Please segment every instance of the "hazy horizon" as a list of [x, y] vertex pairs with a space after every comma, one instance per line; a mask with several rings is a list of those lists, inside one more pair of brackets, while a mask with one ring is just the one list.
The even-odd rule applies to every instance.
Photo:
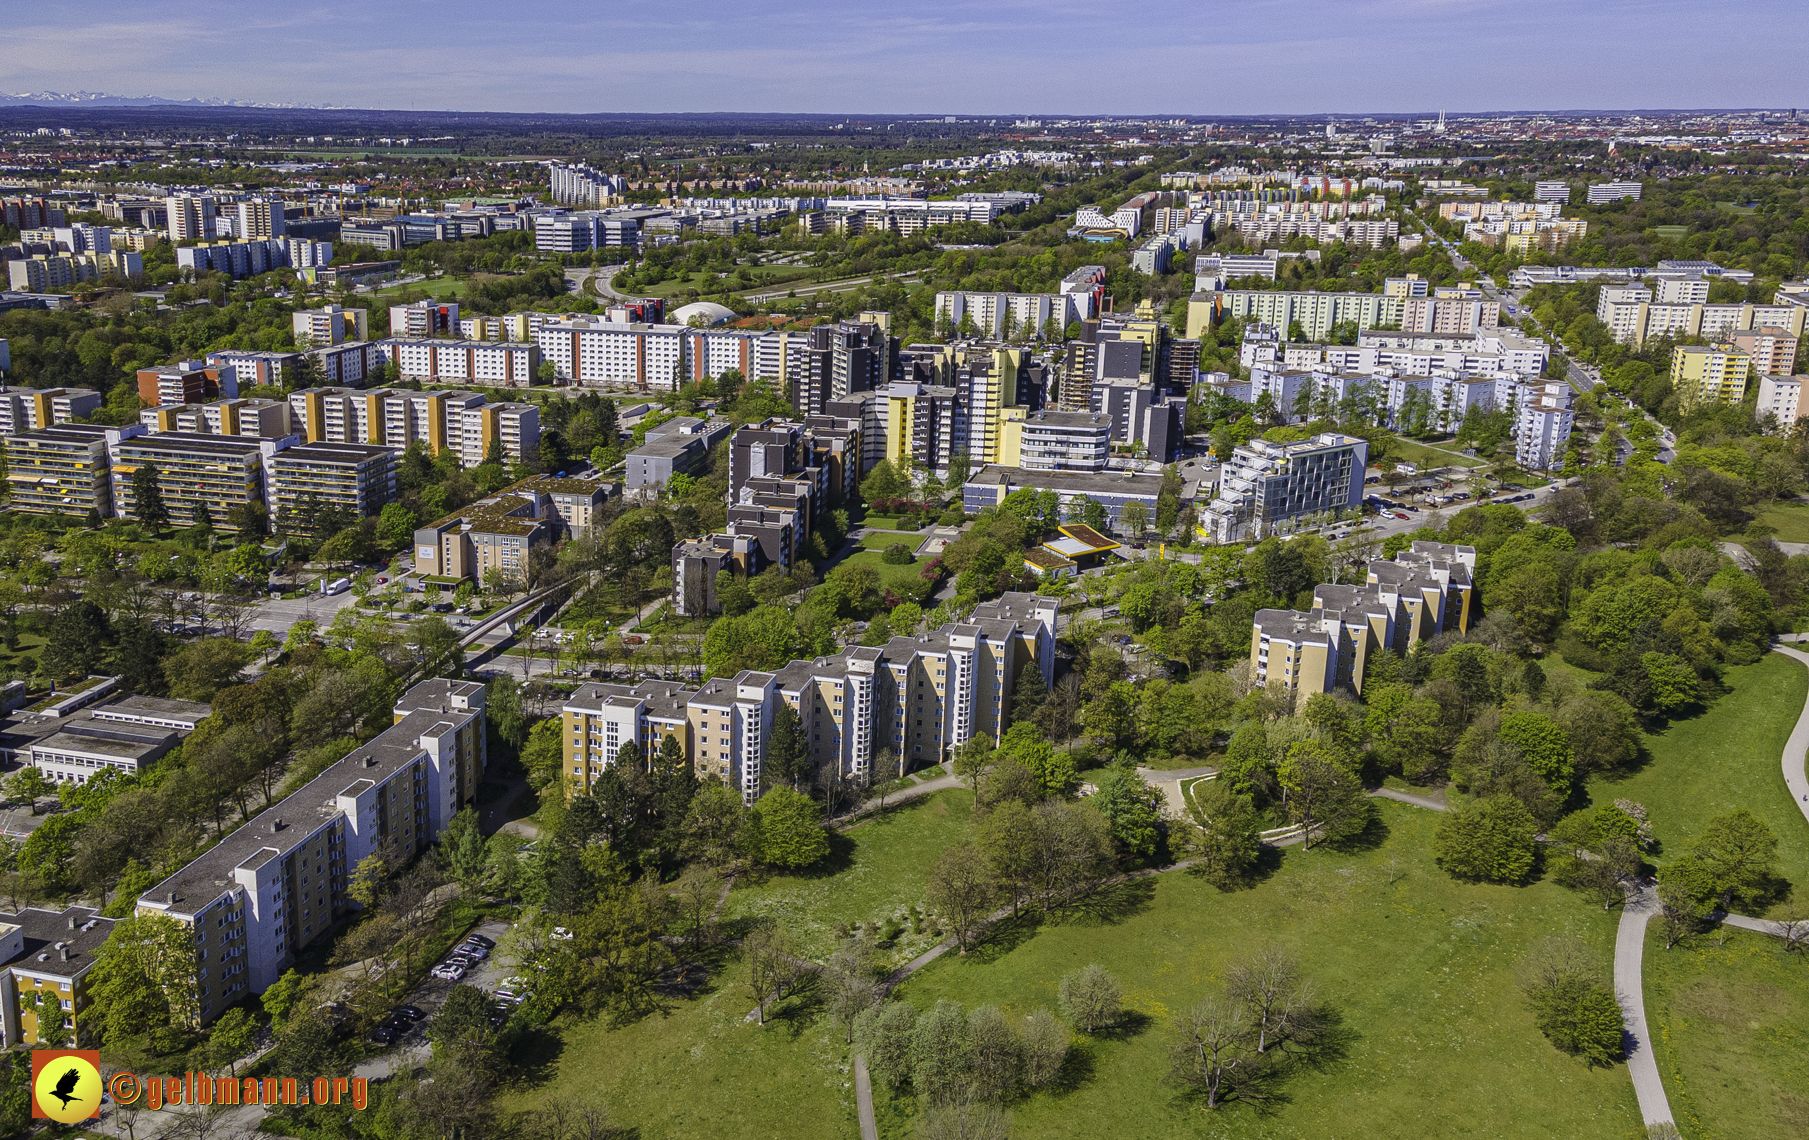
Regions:
[[[1704, 9], [1678, 0], [1628, 0], [1575, 4], [1538, 0], [1408, 0], [1402, 3], [1255, 0], [1224, 6], [1155, 5], [1124, 14], [1100, 6], [1011, 0], [950, 11], [908, 2], [877, 12], [771, 4], [658, 12], [624, 6], [510, 17], [466, 0], [405, 10], [335, 2], [298, 4], [275, 13], [210, 0], [96, 0], [79, 8], [25, 13], [0, 64], [0, 92], [104, 92], [115, 96], [335, 105], [355, 109], [598, 114], [773, 113], [996, 116], [1323, 115], [1773, 109], [1809, 104], [1809, 83], [1799, 72], [1809, 41], [1799, 6], [1763, 0], [1741, 7], [1743, 35], [1692, 36]], [[1760, 33], [1771, 46], [1764, 54], [1750, 50]]]

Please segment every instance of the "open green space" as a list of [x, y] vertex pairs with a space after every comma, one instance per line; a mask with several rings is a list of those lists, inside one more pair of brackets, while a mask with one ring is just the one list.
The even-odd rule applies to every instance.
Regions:
[[809, 267], [790, 265], [769, 266], [737, 266], [736, 270], [746, 269], [748, 284], [742, 284], [737, 271], [722, 275], [712, 271], [702, 271], [682, 275], [634, 290], [636, 296], [653, 296], [668, 297], [693, 289], [705, 295], [716, 295], [753, 289], [768, 289], [790, 284], [808, 282], [815, 270]]
[[1591, 798], [1602, 804], [1622, 796], [1646, 804], [1655, 836], [1662, 844], [1660, 864], [1675, 855], [1715, 817], [1744, 807], [1768, 824], [1778, 839], [1779, 871], [1796, 886], [1792, 901], [1777, 905], [1775, 914], [1809, 899], [1809, 831], [1782, 778], [1781, 753], [1809, 693], [1809, 669], [1782, 654], [1769, 653], [1755, 665], [1729, 668], [1723, 680], [1730, 690], [1698, 717], [1672, 722], [1665, 731], [1644, 738], [1650, 761], [1622, 779], [1596, 779], [1590, 786]]
[[968, 838], [973, 793], [961, 788], [934, 794], [884, 812], [833, 837], [833, 855], [822, 871], [806, 874], [772, 874], [758, 882], [738, 881], [724, 912], [725, 917], [765, 917], [773, 919], [798, 941], [800, 953], [821, 960], [834, 950], [841, 924], [878, 924], [879, 936], [894, 930], [884, 953], [901, 964], [941, 940], [912, 925], [912, 908], [922, 909], [932, 864], [943, 849]]
[[1756, 522], [1774, 528], [1774, 539], [1785, 542], [1809, 542], [1809, 504], [1797, 502], [1778, 502], [1772, 504], [1759, 514]]
[[1667, 240], [1680, 240], [1688, 235], [1689, 225], [1662, 225], [1653, 227], [1656, 235]]
[[821, 1017], [771, 1020], [764, 1029], [743, 1019], [752, 1006], [744, 967], [732, 963], [701, 996], [676, 1002], [625, 1027], [611, 1029], [608, 1017], [590, 1020], [561, 1017], [540, 1038], [520, 1082], [498, 1101], [504, 1114], [543, 1109], [553, 1096], [607, 1106], [611, 1122], [639, 1140], [691, 1140], [698, 1137], [738, 1137], [753, 1140], [840, 1140], [857, 1134], [850, 1056], [841, 1032]]
[[7, 649], [0, 645], [0, 669], [21, 674], [36, 673], [46, 639], [39, 635], [20, 632], [15, 636], [16, 648]]
[[859, 541], [863, 549], [883, 551], [893, 545], [903, 544], [914, 551], [923, 541], [925, 536], [919, 532], [881, 531], [867, 534]]
[[445, 276], [386, 287], [376, 291], [372, 296], [397, 296], [404, 292], [423, 294], [438, 298], [443, 298], [455, 293], [463, 295], [467, 292], [468, 278]]
[[1809, 1135], [1809, 1084], [1803, 1080], [1804, 1059], [1809, 1056], [1809, 973], [1799, 955], [1787, 954], [1780, 939], [1737, 929], [1705, 935], [1667, 952], [1656, 925], [1649, 930], [1643, 968], [1645, 1005], [1654, 1037], [1654, 1051], [1677, 1124], [1688, 1140], [1769, 1140], [1773, 1137]]
[[881, 550], [866, 548], [848, 556], [844, 563], [870, 566], [880, 573], [882, 588], [890, 587], [899, 582], [908, 582], [918, 580], [922, 570], [923, 560], [919, 559], [907, 564], [894, 565], [881, 562]]
[[[1430, 849], [1436, 814], [1386, 801], [1378, 805], [1388, 837], [1372, 850], [1354, 854], [1286, 849], [1279, 870], [1250, 890], [1224, 893], [1181, 871], [1155, 876], [1110, 893], [1087, 914], [1018, 939], [1007, 936], [963, 958], [948, 954], [908, 981], [900, 994], [922, 1009], [947, 996], [970, 1006], [992, 1003], [1017, 1016], [1054, 1005], [1061, 975], [1095, 961], [1115, 973], [1137, 1018], [1134, 1027], [1079, 1042], [1076, 1087], [1060, 1096], [1041, 1092], [1013, 1106], [1015, 1136], [1256, 1137], [1552, 1137], [1610, 1137], [1639, 1134], [1639, 1113], [1624, 1065], [1593, 1069], [1557, 1051], [1538, 1032], [1515, 987], [1515, 966], [1533, 943], [1549, 934], [1573, 934], [1588, 942], [1606, 973], [1618, 918], [1547, 882], [1522, 888], [1460, 884], [1433, 865]], [[1354, 1035], [1345, 1061], [1291, 1078], [1270, 1114], [1234, 1105], [1209, 1114], [1164, 1084], [1170, 1019], [1219, 987], [1230, 962], [1268, 941], [1291, 948]], [[883, 1137], [905, 1137], [910, 1108], [879, 1094]]]
[[1486, 460], [1462, 455], [1458, 449], [1444, 450], [1399, 437], [1393, 437], [1389, 446], [1397, 459], [1414, 464], [1423, 471], [1432, 467], [1457, 466], [1472, 468], [1486, 466]]
[[1744, 205], [1729, 201], [1718, 201], [1714, 203], [1715, 209], [1734, 214], [1747, 215], [1756, 214], [1759, 208], [1755, 205]]

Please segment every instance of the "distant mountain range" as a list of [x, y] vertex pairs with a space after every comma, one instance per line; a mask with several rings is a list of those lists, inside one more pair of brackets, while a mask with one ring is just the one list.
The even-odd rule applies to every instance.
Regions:
[[149, 95], [139, 96], [124, 96], [95, 92], [78, 91], [70, 93], [50, 92], [0, 93], [0, 106], [15, 106], [32, 105], [50, 107], [202, 106], [301, 109], [330, 109], [320, 105], [304, 103], [276, 103], [197, 98], [175, 99]]

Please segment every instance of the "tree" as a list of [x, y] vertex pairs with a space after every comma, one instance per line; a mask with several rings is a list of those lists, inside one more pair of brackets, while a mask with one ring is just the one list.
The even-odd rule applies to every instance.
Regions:
[[821, 974], [827, 1005], [833, 1018], [845, 1027], [846, 1039], [851, 1044], [859, 1018], [883, 999], [884, 988], [875, 977], [873, 945], [862, 938], [852, 938], [843, 942], [830, 957]]
[[1300, 975], [1297, 962], [1291, 953], [1279, 946], [1271, 946], [1230, 967], [1226, 979], [1227, 992], [1231, 999], [1242, 1004], [1257, 1034], [1257, 1053], [1264, 1053], [1274, 1045], [1286, 1042], [1297, 1032], [1308, 1026], [1312, 1016], [1312, 989]]
[[374, 852], [363, 857], [355, 867], [348, 883], [347, 894], [364, 909], [372, 909], [376, 906], [387, 872], [382, 854]]
[[1613, 993], [1596, 980], [1596, 970], [1587, 946], [1572, 936], [1550, 936], [1537, 944], [1519, 966], [1519, 982], [1537, 1026], [1558, 1049], [1597, 1065], [1609, 1065], [1620, 1058], [1625, 1027], [1621, 1008]]
[[955, 1103], [968, 1099], [971, 1092], [967, 1021], [959, 1004], [946, 998], [937, 1001], [933, 1007], [919, 1016], [913, 1029], [911, 1047], [911, 1080], [918, 1093], [932, 1105]]
[[272, 631], [265, 629], [260, 629], [255, 632], [250, 643], [250, 650], [263, 661], [267, 663], [270, 655], [278, 649], [280, 645]]
[[911, 1078], [911, 1047], [917, 1016], [915, 1008], [903, 1002], [892, 1002], [870, 1008], [858, 1015], [855, 1028], [856, 1047], [866, 1059], [869, 1071], [873, 1079], [894, 1092], [902, 1088]]
[[207, 638], [188, 645], [165, 659], [164, 668], [171, 695], [178, 699], [202, 702], [210, 702], [218, 690], [236, 681], [240, 670], [251, 660], [252, 652], [249, 646], [229, 638]]
[[1208, 1110], [1216, 1108], [1235, 1088], [1242, 1071], [1255, 1062], [1250, 1050], [1252, 1033], [1248, 1016], [1242, 1004], [1216, 996], [1210, 996], [1193, 1006], [1176, 1022], [1170, 1049], [1170, 1079], [1193, 1094], [1204, 1096]]
[[1519, 749], [1531, 769], [1544, 780], [1558, 797], [1562, 798], [1568, 795], [1574, 775], [1576, 759], [1570, 740], [1562, 727], [1548, 717], [1538, 713], [1518, 712], [1502, 716], [1499, 737]]
[[95, 1013], [100, 1023], [102, 1039], [112, 1048], [119, 1049], [135, 1039], [148, 1038], [158, 1052], [169, 1052], [199, 1025], [198, 999], [193, 983], [196, 966], [192, 935], [189, 928], [168, 917], [156, 915], [123, 919], [116, 924], [106, 943], [98, 950], [88, 985]]
[[1031, 1088], [1040, 1088], [1051, 1084], [1058, 1076], [1066, 1060], [1069, 1049], [1069, 1031], [1047, 1009], [1038, 1009], [1026, 1017], [1022, 1032], [1024, 1075], [1024, 1083]]
[[[683, 837], [681, 849], [685, 857], [715, 867], [724, 867], [735, 861], [741, 848], [741, 831], [750, 813], [740, 794], [713, 778], [704, 780], [688, 806], [682, 828]], [[554, 738], [555, 755], [559, 744]]]
[[169, 523], [169, 514], [161, 492], [160, 474], [155, 464], [147, 463], [134, 470], [131, 476], [134, 517], [156, 533]]
[[1121, 509], [1119, 516], [1120, 529], [1137, 541], [1142, 541], [1148, 530], [1149, 522], [1147, 508], [1140, 502], [1130, 502]]
[[975, 806], [979, 807], [981, 790], [981, 778], [985, 771], [995, 761], [996, 753], [993, 738], [985, 733], [979, 733], [954, 749], [950, 767], [956, 776], [969, 782], [973, 790]]
[[440, 859], [448, 877], [458, 884], [468, 894], [475, 894], [481, 887], [487, 875], [488, 854], [480, 830], [475, 809], [466, 806], [449, 821], [439, 840]]
[[84, 678], [99, 671], [105, 658], [109, 629], [106, 613], [94, 602], [82, 599], [64, 606], [51, 620], [43, 655], [43, 668], [59, 683], [66, 683]]
[[801, 792], [782, 786], [768, 791], [755, 808], [761, 840], [761, 860], [772, 866], [793, 869], [811, 866], [819, 862], [829, 854], [829, 837], [821, 824], [821, 807]]
[[807, 774], [808, 754], [800, 718], [797, 711], [787, 702], [780, 700], [777, 704], [767, 745], [767, 754], [761, 771], [770, 787], [782, 783], [795, 790], [800, 780]]
[[1223, 891], [1242, 881], [1256, 864], [1261, 854], [1261, 822], [1250, 797], [1237, 794], [1227, 777], [1193, 783], [1188, 808], [1193, 826], [1185, 844], [1199, 874]]
[[929, 902], [948, 923], [956, 938], [960, 954], [965, 955], [976, 939], [998, 894], [998, 886], [987, 860], [977, 847], [964, 843], [945, 849], [935, 864], [929, 888]]
[[1736, 902], [1755, 908], [1776, 890], [1777, 840], [1769, 827], [1745, 808], [1712, 819], [1703, 834], [1691, 843], [1689, 851], [1700, 863], [1711, 879], [1724, 907], [1732, 907]]
[[1097, 790], [1089, 802], [1107, 821], [1114, 841], [1123, 853], [1137, 860], [1154, 859], [1161, 840], [1161, 793], [1144, 781], [1129, 764], [1119, 763], [1112, 766], [1097, 782]]
[[1535, 837], [1540, 827], [1523, 803], [1511, 795], [1497, 795], [1471, 802], [1443, 814], [1433, 841], [1436, 861], [1455, 878], [1477, 882], [1516, 883], [1525, 881], [1537, 859]]
[[209, 1032], [208, 1046], [209, 1062], [213, 1068], [225, 1067], [236, 1077], [236, 1062], [251, 1052], [255, 1042], [258, 1026], [244, 1006], [233, 1006], [214, 1022]]
[[1323, 758], [1314, 744], [1300, 743], [1292, 746], [1279, 774], [1290, 819], [1304, 830], [1303, 850], [1311, 850], [1316, 829], [1322, 841], [1335, 841], [1358, 834], [1368, 826], [1373, 810], [1361, 785], [1352, 774]]
[[1686, 854], [1660, 869], [1657, 893], [1660, 903], [1659, 921], [1666, 941], [1666, 949], [1674, 948], [1681, 941], [1698, 930], [1714, 911], [1718, 893], [1715, 880], [1708, 868], [1694, 855]]
[[1101, 966], [1095, 963], [1063, 975], [1058, 985], [1058, 1004], [1063, 1014], [1078, 1028], [1087, 1033], [1116, 1024], [1122, 1014], [1122, 993], [1116, 980]]
[[742, 940], [742, 953], [749, 970], [748, 986], [755, 1001], [758, 1023], [764, 1027], [767, 1006], [771, 1002], [783, 999], [796, 972], [794, 949], [790, 935], [781, 927], [763, 923], [750, 931]]

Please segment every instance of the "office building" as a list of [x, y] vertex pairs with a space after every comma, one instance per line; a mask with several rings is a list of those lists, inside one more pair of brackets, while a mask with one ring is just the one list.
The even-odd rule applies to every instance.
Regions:
[[6, 436], [4, 441], [7, 460], [7, 481], [10, 509], [27, 513], [60, 514], [84, 519], [92, 511], [104, 518], [114, 516], [110, 447], [123, 439], [143, 432], [143, 426], [135, 424], [120, 428], [70, 423]]
[[1312, 611], [1264, 609], [1255, 614], [1249, 659], [1254, 680], [1268, 690], [1292, 695], [1297, 700], [1341, 689], [1360, 695], [1364, 689], [1367, 666], [1377, 653], [1387, 651], [1403, 656], [1415, 645], [1446, 631], [1467, 632], [1470, 623], [1476, 553], [1474, 548], [1416, 540], [1391, 561], [1371, 560], [1364, 585], [1321, 584], [1314, 589]]
[[139, 519], [134, 491], [134, 473], [147, 465], [155, 468], [159, 491], [171, 525], [185, 527], [200, 523], [203, 512], [214, 529], [236, 530], [229, 518], [234, 510], [251, 503], [265, 503], [264, 462], [278, 450], [276, 441], [186, 432], [163, 432], [155, 434], [141, 434], [123, 439], [112, 446], [113, 513], [119, 517]]
[[1106, 414], [1043, 409], [1033, 413], [1017, 408], [1008, 408], [1002, 420], [998, 463], [1003, 466], [1039, 471], [1101, 472], [1105, 470], [1114, 428], [1113, 418]]
[[211, 710], [206, 704], [133, 694], [97, 707], [81, 709], [63, 717], [51, 718], [50, 730], [16, 753], [21, 763], [35, 767], [51, 783], [83, 784], [106, 770], [134, 776], [177, 746]]
[[1707, 346], [1679, 345], [1673, 349], [1670, 374], [1672, 384], [1685, 408], [1707, 403], [1735, 404], [1742, 401], [1752, 369], [1752, 357], [1728, 344], [1716, 344]]
[[1368, 444], [1363, 439], [1325, 432], [1314, 439], [1280, 445], [1259, 439], [1235, 448], [1221, 469], [1218, 495], [1202, 513], [1199, 528], [1202, 539], [1219, 544], [1262, 539], [1308, 517], [1360, 509]]
[[338, 345], [347, 340], [366, 341], [369, 335], [367, 308], [346, 309], [337, 304], [327, 304], [320, 309], [296, 311], [293, 315], [293, 337], [298, 348], [305, 349]]
[[1589, 183], [1587, 191], [1587, 203], [1592, 205], [1609, 203], [1626, 199], [1639, 200], [1641, 193], [1642, 183], [1631, 181]]
[[1762, 423], [1768, 415], [1774, 418], [1777, 431], [1787, 432], [1794, 428], [1797, 420], [1809, 414], [1809, 407], [1804, 404], [1802, 395], [1805, 377], [1761, 375], [1754, 414]]
[[165, 200], [169, 239], [174, 242], [212, 241], [217, 235], [216, 212], [216, 200], [210, 195], [183, 194], [170, 197]]
[[315, 442], [290, 446], [276, 452], [268, 461], [269, 510], [284, 530], [299, 519], [314, 517], [316, 504], [338, 508], [357, 518], [375, 515], [396, 496], [396, 452], [374, 444]]
[[[88, 1013], [92, 1002], [90, 973], [117, 920], [103, 917], [97, 909], [76, 906], [61, 911], [27, 906], [16, 913], [0, 912], [0, 970], [5, 971], [0, 986], [0, 1045], [24, 1047], [57, 1040], [75, 1048], [90, 1049], [101, 1046], [99, 1020]], [[60, 1033], [53, 1039], [38, 1020], [54, 1009], [61, 1022]]]
[[1058, 496], [1064, 517], [1077, 518], [1085, 500], [1100, 504], [1107, 513], [1109, 529], [1118, 530], [1122, 508], [1132, 503], [1139, 503], [1146, 512], [1146, 518], [1154, 519], [1162, 482], [1161, 476], [1124, 471], [1099, 473], [1073, 470], [1033, 469], [995, 464], [976, 470], [962, 487], [962, 510], [971, 515], [989, 507], [998, 507], [1008, 495], [1017, 490], [1052, 491]]
[[[69, 388], [32, 389], [0, 387], [0, 436], [51, 427], [91, 415], [101, 407], [103, 401], [100, 393], [89, 389]], [[0, 368], [4, 367], [4, 342], [0, 342]]]
[[639, 497], [652, 497], [662, 493], [673, 474], [694, 474], [706, 468], [711, 448], [726, 439], [734, 429], [730, 422], [705, 420], [692, 417], [679, 417], [647, 430], [643, 444], [627, 454], [624, 481], [625, 493]]
[[1735, 348], [1751, 357], [1753, 373], [1762, 376], [1786, 376], [1794, 373], [1800, 337], [1791, 334], [1786, 328], [1767, 325], [1749, 329], [1738, 330], [1726, 335], [1726, 341]]
[[199, 1020], [204, 1024], [252, 994], [262, 993], [293, 965], [301, 951], [327, 938], [344, 915], [357, 907], [348, 890], [354, 870], [368, 855], [381, 854], [389, 866], [401, 866], [426, 850], [462, 806], [472, 802], [485, 769], [485, 688], [481, 682], [434, 680], [418, 682], [395, 704], [393, 725], [138, 898], [137, 914], [167, 916], [192, 929], [197, 970], [193, 985]]

